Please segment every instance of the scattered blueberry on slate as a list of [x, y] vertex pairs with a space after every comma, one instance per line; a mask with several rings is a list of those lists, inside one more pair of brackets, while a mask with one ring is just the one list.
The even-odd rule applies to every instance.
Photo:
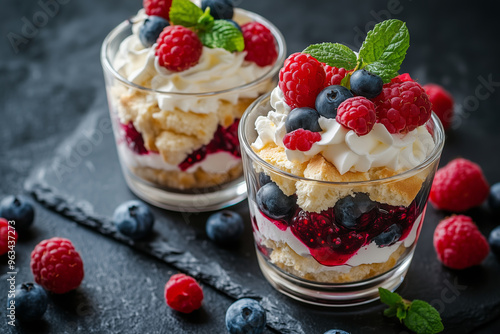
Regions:
[[154, 222], [154, 216], [149, 207], [140, 201], [132, 200], [121, 204], [114, 210], [113, 221], [119, 232], [132, 239], [139, 239], [144, 237], [151, 232]]
[[32, 225], [34, 218], [34, 208], [31, 201], [25, 196], [21, 195], [15, 196], [11, 195], [4, 198], [0, 203], [0, 216], [6, 219], [15, 221], [15, 228], [18, 230], [26, 230]]
[[146, 18], [143, 24], [139, 30], [139, 38], [144, 47], [150, 47], [154, 44], [165, 27], [169, 25], [169, 22], [163, 18], [158, 16], [150, 16]]
[[369, 99], [375, 98], [377, 96], [382, 92], [383, 85], [383, 81], [381, 77], [375, 74], [370, 73], [364, 69], [355, 71], [350, 78], [350, 88], [352, 92], [356, 95], [365, 97]]
[[374, 238], [373, 241], [380, 247], [390, 246], [391, 245], [398, 241], [402, 234], [402, 230], [400, 226], [396, 224], [392, 224], [394, 225], [389, 226], [386, 230]]
[[277, 185], [273, 182], [266, 184], [259, 189], [256, 196], [258, 206], [261, 211], [269, 217], [275, 219], [282, 219], [289, 215], [292, 211], [295, 205], [295, 198], [292, 196], [286, 196]]
[[377, 207], [376, 203], [370, 200], [369, 196], [363, 193], [356, 193], [354, 197], [352, 196], [347, 196], [339, 200], [334, 207], [335, 213], [336, 222], [346, 228], [351, 229], [356, 229], [358, 224], [358, 220], [363, 214], [368, 212], [372, 210]]
[[241, 236], [243, 232], [244, 228], [244, 223], [242, 217], [238, 213], [228, 210], [224, 210], [210, 215], [207, 221], [206, 226], [206, 233], [210, 239], [218, 244], [223, 245], [228, 245], [233, 243], [237, 241]]
[[491, 232], [488, 239], [489, 244], [492, 251], [497, 257], [499, 260], [500, 258], [500, 226], [494, 228]]
[[202, 0], [201, 7], [204, 12], [207, 7], [210, 7], [210, 14], [216, 19], [232, 19], [234, 12], [234, 6], [232, 0]]
[[265, 311], [262, 307], [256, 300], [248, 298], [244, 298], [236, 301], [227, 309], [225, 318], [226, 326], [230, 334], [259, 334], [263, 332], [266, 324], [266, 315]]
[[500, 183], [495, 183], [497, 184], [492, 185], [490, 189], [490, 193], [488, 199], [488, 203], [490, 208], [492, 212], [496, 213], [500, 213]]
[[326, 118], [335, 118], [337, 114], [337, 110], [340, 104], [349, 98], [352, 98], [353, 96], [352, 92], [344, 86], [337, 85], [333, 85], [325, 88], [320, 92], [316, 98], [315, 103], [315, 107], [318, 113], [322, 116]]
[[293, 109], [288, 115], [285, 121], [286, 132], [289, 133], [295, 130], [300, 129], [308, 130], [314, 132], [321, 132], [322, 130], [318, 122], [320, 114], [315, 110], [311, 108], [306, 107], [302, 107]]
[[40, 285], [33, 283], [23, 283], [17, 285], [15, 291], [15, 298], [8, 298], [7, 304], [7, 308], [11, 307], [11, 305], [15, 305], [15, 316], [18, 320], [27, 322], [34, 321], [41, 318], [46, 311], [48, 304], [48, 297], [46, 292]]
[[263, 172], [262, 172], [260, 173], [259, 174], [259, 178], [260, 186], [262, 186], [268, 183], [272, 182], [272, 181], [269, 175], [268, 175]]
[[351, 334], [347, 332], [342, 330], [335, 329], [331, 329], [324, 333], [325, 334]]

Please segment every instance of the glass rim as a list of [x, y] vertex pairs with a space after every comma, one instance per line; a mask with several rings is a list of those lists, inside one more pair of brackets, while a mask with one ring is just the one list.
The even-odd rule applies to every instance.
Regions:
[[262, 104], [266, 100], [270, 99], [271, 91], [255, 100], [246, 110], [240, 121], [238, 132], [239, 136], [240, 146], [251, 159], [267, 169], [271, 170], [276, 174], [287, 179], [291, 179], [324, 185], [337, 186], [345, 186], [350, 185], [361, 186], [392, 182], [408, 178], [417, 174], [439, 159], [443, 148], [445, 139], [443, 126], [436, 114], [432, 112], [431, 117], [428, 122], [431, 121], [434, 126], [434, 132], [433, 139], [435, 139], [435, 146], [431, 153], [426, 158], [423, 162], [412, 168], [392, 176], [373, 180], [355, 181], [348, 181], [344, 182], [320, 180], [299, 176], [293, 174], [282, 170], [278, 167], [271, 164], [264, 160], [256, 153], [252, 149], [247, 137], [245, 130], [246, 124], [250, 114], [255, 110], [258, 105]]
[[248, 83], [230, 88], [222, 90], [207, 92], [190, 93], [186, 92], [172, 92], [153, 89], [136, 84], [124, 77], [115, 69], [107, 55], [107, 52], [111, 42], [116, 38], [126, 29], [132, 26], [133, 22], [129, 19], [122, 22], [117, 26], [111, 30], [104, 40], [101, 46], [100, 55], [101, 64], [104, 70], [112, 74], [114, 78], [130, 88], [143, 91], [149, 93], [167, 94], [177, 96], [212, 96], [229, 93], [239, 90], [244, 90], [258, 85], [274, 76], [278, 71], [284, 61], [286, 54], [286, 46], [284, 37], [275, 25], [265, 18], [253, 12], [239, 8], [235, 8], [235, 12], [243, 15], [257, 22], [265, 24], [269, 29], [273, 35], [277, 44], [278, 56], [275, 62], [272, 66], [269, 71], [262, 76]]

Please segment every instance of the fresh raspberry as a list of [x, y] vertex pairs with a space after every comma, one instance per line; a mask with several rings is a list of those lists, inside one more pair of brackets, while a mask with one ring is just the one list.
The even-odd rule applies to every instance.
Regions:
[[396, 82], [385, 84], [381, 93], [373, 101], [376, 107], [377, 121], [381, 123], [387, 128], [390, 133], [403, 133], [411, 131], [427, 122], [431, 115], [431, 104], [428, 96], [423, 88], [418, 83], [411, 81], [405, 81], [403, 82]]
[[175, 25], [173, 26], [167, 26], [161, 33], [157, 40], [157, 44], [156, 56], [158, 56], [159, 64], [171, 71], [178, 72], [185, 70], [197, 64], [202, 54], [202, 44], [196, 33], [189, 29], [179, 25]]
[[317, 142], [321, 140], [321, 135], [320, 133], [302, 129], [301, 128], [286, 134], [283, 139], [283, 144], [284, 142], [285, 147], [291, 150], [308, 151], [316, 141]]
[[355, 96], [357, 97], [350, 98], [341, 103], [338, 109], [336, 118], [337, 122], [348, 128], [353, 130], [358, 136], [366, 135], [371, 131], [376, 121], [375, 104], [363, 96]]
[[274, 37], [269, 29], [263, 25], [257, 22], [250, 22], [241, 26], [241, 28], [244, 39], [246, 55], [245, 60], [251, 61], [262, 67], [273, 64], [276, 60], [278, 56]]
[[[7, 220], [3, 218], [0, 218], [0, 255], [6, 254], [10, 249], [9, 248], [9, 240], [14, 241], [14, 246], [17, 241], [18, 236], [16, 231], [12, 228], [9, 232], [9, 224]], [[13, 246], [12, 242], [10, 245]]]
[[47, 290], [57, 294], [65, 293], [77, 288], [82, 282], [84, 275], [83, 263], [79, 254], [75, 249], [70, 240], [62, 238], [56, 237], [40, 242], [31, 253], [31, 268], [36, 282]]
[[437, 171], [433, 182], [430, 194], [430, 201], [436, 208], [451, 211], [461, 212], [480, 205], [489, 196], [489, 185], [484, 176], [480, 166], [466, 159], [458, 158], [453, 160]]
[[409, 81], [414, 81], [408, 73], [404, 73], [397, 76], [392, 79], [391, 78], [391, 83], [395, 83], [395, 82], [399, 83]]
[[452, 95], [441, 86], [436, 84], [428, 84], [423, 86], [423, 87], [428, 95], [432, 105], [432, 109], [440, 119], [445, 129], [448, 129], [451, 124], [454, 112], [454, 103]]
[[279, 74], [279, 86], [284, 94], [284, 100], [292, 109], [302, 107], [307, 107], [314, 108], [316, 97], [323, 88], [326, 75], [322, 65], [314, 58], [310, 54], [294, 53], [285, 60], [284, 65]]
[[145, 10], [147, 15], [152, 16], [158, 16], [163, 18], [167, 20], [169, 20], [169, 13], [172, 2], [172, 0], [143, 0], [143, 6]]
[[194, 278], [183, 274], [176, 274], [171, 276], [165, 287], [165, 298], [168, 305], [175, 310], [184, 313], [190, 313], [200, 308], [203, 300], [203, 292], [201, 288]]
[[445, 266], [454, 269], [464, 269], [475, 265], [479, 265], [485, 259], [489, 252], [489, 246], [487, 240], [481, 233], [470, 217], [463, 215], [455, 215], [442, 220], [435, 229], [433, 243], [439, 259]]
[[333, 67], [326, 64], [322, 63], [326, 75], [324, 84], [324, 88], [333, 85], [340, 85], [342, 80], [345, 76], [347, 73], [346, 69], [342, 68]]

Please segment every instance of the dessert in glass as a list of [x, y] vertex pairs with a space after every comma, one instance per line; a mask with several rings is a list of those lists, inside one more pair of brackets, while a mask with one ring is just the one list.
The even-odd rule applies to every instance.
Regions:
[[431, 105], [424, 89], [407, 74], [397, 74], [409, 44], [407, 27], [399, 20], [388, 20], [377, 25], [368, 35], [359, 52], [355, 53], [343, 45], [330, 43], [315, 44], [288, 57], [280, 71], [278, 86], [269, 94], [260, 98], [251, 105], [240, 121], [240, 140], [249, 196], [249, 204], [258, 260], [264, 276], [279, 291], [301, 301], [319, 305], [336, 306], [359, 305], [378, 298], [378, 286], [394, 291], [401, 283], [409, 267], [422, 225], [430, 189], [444, 143], [444, 132], [440, 121], [431, 111]]
[[125, 179], [130, 189], [141, 198], [150, 203], [167, 209], [179, 211], [205, 211], [218, 209], [237, 203], [247, 196], [237, 132], [239, 120], [246, 109], [256, 98], [270, 91], [276, 84], [277, 73], [285, 57], [285, 43], [281, 34], [273, 24], [257, 14], [233, 7], [229, 1], [226, 7], [210, 8], [202, 3], [198, 5], [188, 0], [158, 1], [144, 0], [144, 7], [132, 18], [118, 25], [104, 40], [101, 52], [109, 105], [118, 154]]

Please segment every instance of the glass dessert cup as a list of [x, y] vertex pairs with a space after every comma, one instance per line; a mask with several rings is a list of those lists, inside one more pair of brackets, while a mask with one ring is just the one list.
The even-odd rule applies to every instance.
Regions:
[[[269, 162], [280, 158], [272, 154], [264, 159], [253, 150], [252, 146], [258, 135], [254, 125], [257, 117], [264, 116], [272, 109], [269, 95], [260, 98], [253, 103], [241, 119], [239, 133], [256, 249], [259, 265], [266, 279], [278, 290], [284, 294], [306, 303], [325, 306], [352, 306], [366, 303], [378, 299], [378, 286], [394, 291], [402, 282], [408, 270], [422, 225], [430, 189], [444, 143], [444, 129], [434, 113], [426, 124], [435, 146], [425, 160], [412, 169], [383, 178], [367, 181], [330, 182], [301, 177], [282, 170]], [[258, 193], [264, 186], [273, 195], [273, 187], [289, 199], [275, 202], [274, 208], [281, 212], [269, 213], [273, 204], [264, 201], [277, 196], [264, 197]], [[337, 169], [323, 160], [312, 173], [334, 173]], [[349, 205], [361, 208], [357, 216], [353, 218], [340, 209]], [[313, 206], [319, 209], [307, 211], [301, 208]], [[291, 206], [290, 210], [285, 209], [286, 204]]]
[[[109, 107], [118, 154], [124, 177], [130, 189], [140, 198], [156, 206], [175, 211], [194, 212], [216, 210], [238, 203], [247, 197], [246, 185], [243, 175], [240, 147], [237, 134], [239, 119], [248, 106], [258, 97], [270, 91], [276, 84], [278, 70], [282, 64], [286, 53], [284, 38], [275, 26], [259, 15], [240, 9], [235, 9], [235, 15], [246, 21], [254, 21], [264, 24], [271, 31], [275, 38], [278, 58], [265, 74], [246, 84], [223, 90], [199, 93], [169, 92], [157, 90], [133, 83], [119, 73], [113, 63], [123, 41], [132, 34], [132, 23], [128, 21], [121, 22], [104, 40], [101, 51], [101, 60], [104, 72]], [[186, 105], [195, 106], [196, 112], [190, 110]], [[213, 115], [217, 115], [219, 122], [213, 120]], [[187, 108], [188, 112], [182, 112]]]

